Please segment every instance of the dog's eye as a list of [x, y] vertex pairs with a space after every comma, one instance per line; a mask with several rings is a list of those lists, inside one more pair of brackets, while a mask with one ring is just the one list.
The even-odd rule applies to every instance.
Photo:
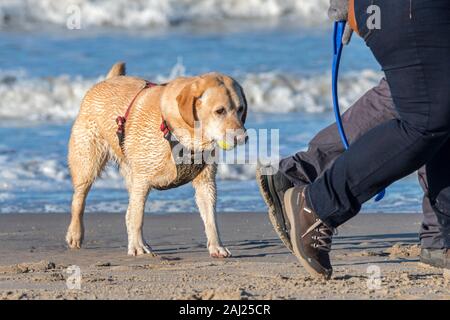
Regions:
[[225, 108], [223, 107], [220, 108], [215, 111], [216, 113], [216, 114], [220, 115], [224, 115], [226, 112]]

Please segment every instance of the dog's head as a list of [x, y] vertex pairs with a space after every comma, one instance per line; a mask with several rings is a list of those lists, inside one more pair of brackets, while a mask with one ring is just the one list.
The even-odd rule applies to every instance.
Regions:
[[180, 114], [186, 124], [193, 128], [198, 121], [201, 124], [203, 139], [217, 143], [220, 148], [227, 149], [231, 149], [240, 144], [244, 144], [247, 139], [247, 134], [244, 126], [247, 114], [247, 102], [242, 87], [235, 80], [230, 77], [215, 73], [211, 73], [196, 78], [194, 81], [185, 86], [178, 96], [177, 101]]

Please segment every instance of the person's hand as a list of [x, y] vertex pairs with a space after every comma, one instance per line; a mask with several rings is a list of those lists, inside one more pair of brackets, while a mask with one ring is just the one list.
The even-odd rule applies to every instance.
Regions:
[[[330, 0], [330, 6], [328, 11], [328, 15], [331, 20], [336, 21], [347, 21], [349, 8], [348, 6], [349, 2], [348, 0]], [[343, 36], [342, 42], [346, 45], [350, 43], [353, 32], [353, 31], [349, 24], [347, 22]]]

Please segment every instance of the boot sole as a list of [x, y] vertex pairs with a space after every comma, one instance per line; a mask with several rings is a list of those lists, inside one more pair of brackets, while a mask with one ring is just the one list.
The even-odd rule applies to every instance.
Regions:
[[292, 252], [293, 252], [292, 244], [290, 240], [289, 235], [285, 230], [285, 224], [283, 216], [281, 204], [279, 198], [273, 199], [270, 195], [272, 194], [270, 189], [275, 187], [267, 185], [269, 184], [261, 173], [259, 166], [256, 171], [256, 179], [258, 183], [261, 195], [262, 195], [263, 199], [268, 207], [268, 213], [269, 219], [274, 229], [278, 236], [282, 241], [285, 246]]
[[[286, 213], [288, 217], [291, 227], [290, 232], [290, 236], [294, 254], [303, 266], [313, 277], [321, 279], [330, 280], [332, 273], [321, 273], [316, 270], [311, 264], [308, 260], [300, 242], [300, 235], [297, 231], [297, 229], [300, 225], [299, 217], [298, 213], [301, 208], [294, 205], [296, 202], [291, 201], [295, 188], [290, 188], [292, 189], [287, 190], [284, 196]], [[294, 213], [297, 212], [297, 214]]]

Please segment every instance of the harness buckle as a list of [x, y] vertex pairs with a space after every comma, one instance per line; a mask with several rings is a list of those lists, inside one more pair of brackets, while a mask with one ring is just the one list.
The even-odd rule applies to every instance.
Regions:
[[171, 133], [166, 121], [164, 120], [163, 120], [160, 126], [160, 130], [163, 132], [164, 136], [165, 139], [170, 142], [170, 135]]
[[119, 144], [121, 147], [123, 146], [125, 129], [125, 125], [126, 121], [125, 117], [121, 116], [119, 116], [116, 118], [116, 122], [118, 126], [116, 133], [118, 137], [119, 143]]

